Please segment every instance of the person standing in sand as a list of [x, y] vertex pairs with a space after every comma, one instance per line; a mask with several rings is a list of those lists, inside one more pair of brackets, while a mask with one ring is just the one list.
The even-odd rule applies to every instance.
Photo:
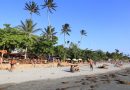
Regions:
[[0, 68], [3, 68], [2, 64], [3, 60], [2, 56], [1, 58], [0, 56], [0, 65], [1, 67]]
[[88, 59], [89, 64], [90, 66], [90, 70], [94, 71], [93, 70], [93, 60], [92, 59]]
[[12, 59], [11, 58], [10, 65], [10, 71], [12, 72], [14, 68], [15, 63], [16, 65], [16, 60]]

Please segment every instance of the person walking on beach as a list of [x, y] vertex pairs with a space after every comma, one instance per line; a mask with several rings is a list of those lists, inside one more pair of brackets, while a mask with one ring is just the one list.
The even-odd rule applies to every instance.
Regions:
[[0, 66], [1, 70], [3, 67], [2, 65], [3, 59], [4, 58], [0, 57], [0, 64], [1, 68]]
[[34, 57], [31, 61], [32, 66], [35, 68], [36, 66], [36, 59]]
[[12, 59], [11, 58], [10, 65], [10, 71], [12, 72], [14, 68], [15, 63], [16, 65], [16, 60]]
[[87, 60], [89, 61], [90, 69], [91, 70], [93, 71], [93, 60], [91, 59]]

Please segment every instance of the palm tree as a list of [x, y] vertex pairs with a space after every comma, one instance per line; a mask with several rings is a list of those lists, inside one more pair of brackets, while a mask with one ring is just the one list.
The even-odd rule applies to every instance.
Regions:
[[115, 49], [115, 53], [118, 54], [120, 51], [117, 49]]
[[37, 2], [36, 4], [33, 0], [32, 2], [26, 2], [25, 5], [25, 10], [29, 11], [30, 13], [31, 18], [32, 20], [32, 15], [33, 13], [39, 15], [40, 14], [39, 11], [39, 6], [37, 4]]
[[71, 41], [70, 47], [71, 53], [73, 57], [70, 58], [75, 58], [76, 59], [78, 55], [78, 49], [79, 49], [77, 44], [76, 44], [72, 42]]
[[[64, 47], [65, 49], [66, 42], [65, 37], [66, 39], [66, 35], [71, 35], [69, 34], [71, 31], [70, 26], [67, 22], [66, 24], [62, 25], [61, 33], [64, 34]], [[65, 59], [65, 54], [66, 54], [64, 49], [64, 61]]]
[[56, 6], [57, 8], [56, 3], [55, 4], [53, 0], [44, 0], [44, 4], [40, 6], [42, 6], [42, 9], [47, 8], [47, 12], [48, 20], [48, 25], [50, 26], [51, 25], [50, 22], [49, 12], [52, 13], [54, 12], [52, 12], [53, 10], [56, 11], [55, 7], [56, 9]]
[[87, 35], [86, 31], [82, 29], [80, 32], [81, 36], [81, 38], [79, 42], [78, 40], [78, 44], [82, 44], [81, 43], [83, 36], [87, 36]]
[[[34, 22], [30, 19], [26, 19], [25, 24], [22, 20], [21, 22], [21, 25], [18, 26], [19, 29], [25, 33], [25, 37], [28, 39], [31, 39], [33, 34], [34, 33], [42, 29], [38, 28], [40, 29], [35, 29], [35, 28], [37, 24], [38, 23], [32, 23]], [[25, 60], [27, 57], [27, 49], [28, 45], [26, 45], [25, 54]]]
[[12, 28], [10, 26], [12, 25], [9, 24], [3, 24], [3, 26], [7, 29]]
[[57, 32], [55, 32], [55, 28], [51, 27], [53, 26], [49, 26], [43, 30], [46, 30], [44, 31], [43, 31], [43, 35], [45, 38], [45, 39], [49, 40], [53, 40], [53, 36], [55, 36]]
[[69, 32], [70, 34], [71, 31], [70, 26], [67, 22], [66, 24], [62, 25], [61, 33], [64, 34], [64, 47], [66, 43], [65, 37], [66, 39], [66, 35], [68, 35], [70, 36]]
[[43, 35], [44, 40], [47, 41], [48, 44], [48, 46], [51, 41], [51, 46], [49, 46], [49, 51], [47, 52], [48, 54], [48, 58], [50, 58], [50, 55], [53, 55], [53, 45], [55, 42], [56, 36], [55, 36], [57, 32], [55, 32], [55, 28], [51, 26], [47, 26], [47, 28], [44, 28]]

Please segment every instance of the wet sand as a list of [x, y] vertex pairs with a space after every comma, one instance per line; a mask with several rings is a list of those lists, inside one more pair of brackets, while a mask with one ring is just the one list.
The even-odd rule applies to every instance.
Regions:
[[[0, 90], [130, 90], [130, 68], [124, 68], [121, 70], [122, 69], [118, 70], [109, 72], [100, 74], [93, 73], [84, 75], [85, 74], [76, 76], [74, 75], [70, 75], [69, 77], [55, 78], [53, 77], [54, 79], [51, 78], [39, 80], [31, 81], [16, 83], [1, 84], [0, 86]], [[60, 74], [59, 72], [59, 76], [57, 73], [56, 75], [60, 77], [61, 72]], [[91, 72], [99, 72], [95, 70]], [[56, 77], [54, 73], [51, 75], [54, 75]], [[69, 73], [71, 72], [67, 72], [66, 74]], [[70, 74], [74, 74], [76, 73], [72, 73]], [[22, 75], [21, 78], [22, 80]], [[86, 72], [88, 72], [87, 70]]]

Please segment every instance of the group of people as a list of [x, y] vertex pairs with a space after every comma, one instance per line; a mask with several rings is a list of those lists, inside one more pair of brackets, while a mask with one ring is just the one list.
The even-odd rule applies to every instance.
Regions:
[[[17, 63], [16, 60], [12, 59], [10, 61], [10, 67], [9, 71], [13, 71], [15, 63], [16, 64]], [[93, 65], [95, 64], [93, 60], [89, 58], [88, 61], [90, 68], [90, 70], [94, 71], [93, 70]], [[3, 58], [1, 56], [0, 58], [0, 64], [2, 68], [2, 66]], [[34, 66], [34, 68], [36, 64], [36, 60], [33, 61]], [[61, 62], [59, 60], [58, 65], [59, 66], [61, 66]], [[78, 70], [79, 72], [79, 67]], [[77, 67], [77, 66], [76, 65], [76, 67]], [[72, 67], [71, 66], [71, 68], [72, 68]]]
[[[12, 72], [14, 68], [15, 63], [16, 65], [16, 60], [12, 59], [11, 59], [9, 63], [10, 63], [10, 68], [8, 70]], [[3, 59], [4, 58], [0, 57], [0, 66], [1, 70], [3, 67], [2, 62], [3, 64]]]
[[[80, 70], [78, 64], [72, 64], [70, 68], [70, 72], [80, 71], [78, 70]], [[96, 61], [95, 63], [92, 59], [88, 58], [88, 60], [87, 60], [90, 67], [90, 70], [94, 71], [93, 70], [93, 65], [95, 64], [96, 66]]]

